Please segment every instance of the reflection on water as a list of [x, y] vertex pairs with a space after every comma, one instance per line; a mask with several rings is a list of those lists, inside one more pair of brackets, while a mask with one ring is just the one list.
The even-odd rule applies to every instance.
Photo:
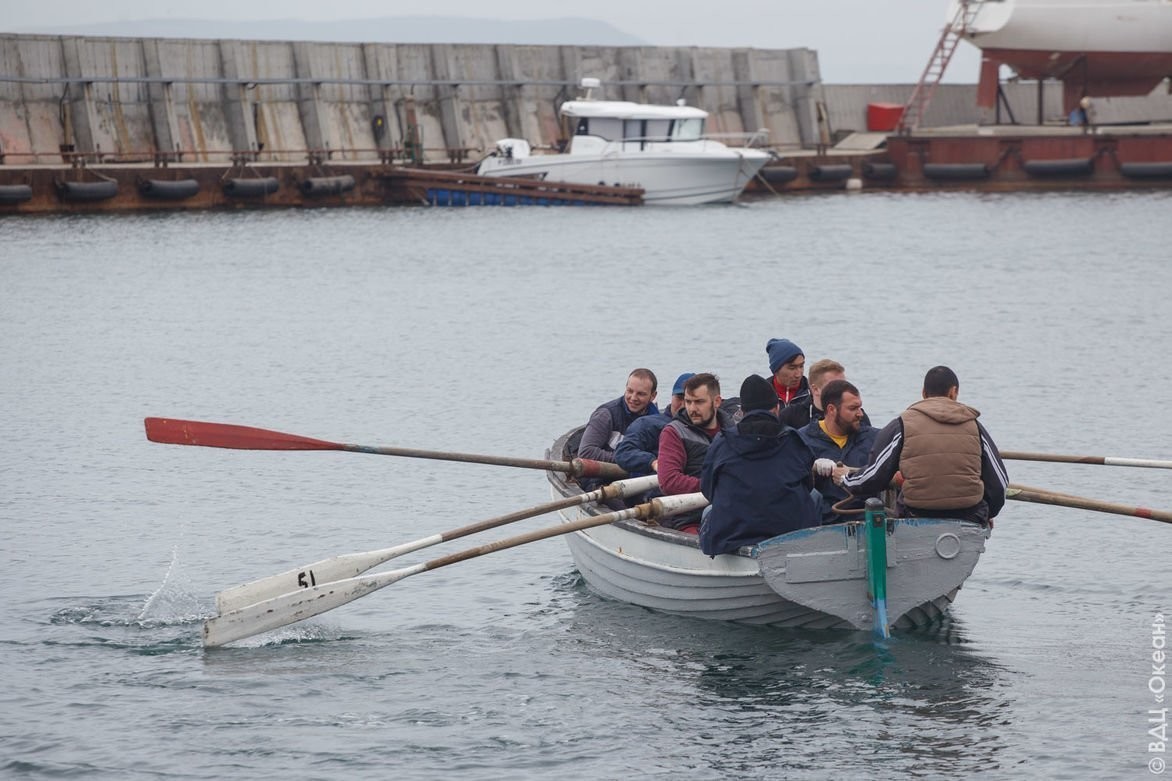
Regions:
[[744, 626], [662, 615], [598, 597], [575, 576], [564, 579], [560, 601], [568, 612], [568, 641], [641, 669], [645, 685], [665, 699], [665, 718], [682, 730], [738, 735], [735, 752], [717, 744], [703, 754], [713, 769], [733, 775], [779, 763], [788, 772], [832, 768], [838, 761], [845, 772], [857, 756], [869, 756], [891, 770], [914, 771], [929, 766], [960, 775], [1003, 766], [1006, 670], [970, 647], [963, 623], [953, 617], [919, 632], [899, 632], [885, 643], [874, 642], [869, 633], [791, 630]]

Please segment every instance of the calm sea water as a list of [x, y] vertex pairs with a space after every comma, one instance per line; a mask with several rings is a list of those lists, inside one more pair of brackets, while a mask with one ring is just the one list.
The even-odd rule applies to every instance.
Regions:
[[[765, 341], [786, 335], [816, 358], [842, 360], [878, 424], [915, 400], [925, 368], [947, 362], [1003, 450], [1172, 458], [1169, 192], [1113, 195], [841, 195], [692, 209], [395, 209], [0, 220], [0, 552], [5, 597], [0, 601], [0, 776], [15, 778], [691, 778], [1150, 778], [1153, 625], [1169, 609], [1172, 527], [1147, 520], [1020, 503], [1009, 505], [945, 625], [875, 646], [866, 634], [779, 631], [673, 618], [598, 598], [583, 585], [562, 540], [550, 540], [415, 576], [309, 623], [223, 649], [203, 651], [198, 634], [218, 589], [329, 555], [383, 547], [546, 501], [544, 474], [522, 469], [332, 453], [270, 453], [148, 444], [141, 418], [153, 415], [242, 423], [341, 441], [540, 458], [553, 439], [620, 391], [628, 369], [646, 364], [666, 382], [683, 370], [714, 370], [734, 392], [747, 372], [765, 372]], [[1172, 509], [1172, 477], [1160, 470], [1010, 462], [1015, 482], [1129, 504]], [[417, 562], [483, 541], [473, 538], [410, 556]], [[555, 522], [546, 517], [485, 535], [486, 540]]]

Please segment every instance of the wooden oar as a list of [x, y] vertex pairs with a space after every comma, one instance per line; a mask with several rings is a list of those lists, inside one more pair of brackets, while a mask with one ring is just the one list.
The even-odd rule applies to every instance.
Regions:
[[702, 508], [708, 503], [701, 493], [662, 497], [626, 510], [588, 517], [508, 538], [402, 569], [336, 581], [275, 597], [207, 620], [203, 628], [204, 647], [215, 647], [303, 620], [346, 604], [410, 576], [497, 551], [626, 519], [645, 519], [666, 517]]
[[1163, 460], [1077, 455], [1067, 455], [1010, 451], [1003, 451], [999, 454], [1006, 460], [1020, 460], [1123, 466], [1172, 469], [1172, 461]]
[[1055, 505], [1150, 519], [1172, 524], [1172, 512], [1107, 502], [1013, 484], [1009, 484], [1007, 491], [1007, 498], [1016, 500]]
[[158, 443], [254, 450], [331, 450], [393, 456], [509, 466], [561, 472], [574, 477], [596, 477], [604, 479], [615, 479], [626, 477], [627, 473], [616, 464], [585, 459], [575, 459], [569, 462], [505, 457], [393, 447], [376, 447], [332, 442], [269, 430], [231, 424], [149, 417], [144, 420], [148, 440]]
[[384, 549], [339, 555], [224, 590], [216, 595], [216, 604], [218, 613], [227, 613], [245, 606], [298, 590], [356, 576], [392, 559], [427, 547], [557, 510], [592, 502], [633, 497], [658, 486], [658, 476], [653, 475], [619, 481], [590, 492], [567, 497]]

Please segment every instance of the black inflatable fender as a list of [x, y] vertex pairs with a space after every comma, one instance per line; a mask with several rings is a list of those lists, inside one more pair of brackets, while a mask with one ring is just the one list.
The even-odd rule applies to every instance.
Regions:
[[888, 162], [865, 162], [862, 168], [863, 176], [869, 179], [885, 181], [890, 181], [897, 178], [898, 170], [895, 164]]
[[812, 167], [809, 174], [809, 178], [814, 181], [842, 181], [851, 177], [853, 173], [852, 165], [848, 164], [828, 164], [826, 165], [816, 165]]
[[934, 179], [947, 179], [970, 180], [987, 178], [990, 173], [990, 167], [984, 163], [924, 163], [923, 168], [923, 174], [927, 177]]
[[344, 193], [354, 189], [356, 185], [355, 177], [348, 175], [328, 177], [313, 177], [303, 180], [300, 184], [300, 189], [303, 194], [309, 196], [318, 196]]
[[279, 180], [275, 177], [264, 177], [260, 178], [228, 178], [223, 185], [224, 194], [234, 197], [255, 197], [267, 195], [277, 192], [279, 188]]
[[143, 197], [160, 200], [182, 200], [193, 196], [199, 192], [200, 186], [198, 180], [190, 179], [172, 180], [142, 179], [138, 184], [138, 190]]
[[1022, 168], [1032, 176], [1085, 176], [1093, 173], [1093, 158], [1072, 158], [1069, 159], [1027, 160], [1022, 162]]
[[32, 195], [32, 189], [30, 185], [26, 184], [14, 184], [10, 185], [0, 185], [0, 204], [13, 204], [23, 202], [31, 199]]
[[1167, 162], [1129, 162], [1120, 164], [1119, 169], [1121, 174], [1130, 178], [1148, 179], [1159, 178], [1172, 178], [1172, 161]]
[[771, 184], [782, 184], [790, 182], [797, 178], [798, 174], [797, 168], [793, 166], [781, 165], [767, 165], [759, 170], [758, 175], [767, 182]]
[[60, 197], [64, 200], [77, 202], [106, 200], [117, 195], [119, 187], [117, 181], [107, 180], [92, 182], [72, 182], [57, 180], [55, 184]]

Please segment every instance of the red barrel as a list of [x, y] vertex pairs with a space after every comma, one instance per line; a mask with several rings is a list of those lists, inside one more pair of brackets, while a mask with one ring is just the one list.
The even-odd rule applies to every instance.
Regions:
[[888, 132], [896, 130], [901, 119], [904, 108], [902, 104], [884, 103], [867, 103], [867, 127], [870, 132]]

